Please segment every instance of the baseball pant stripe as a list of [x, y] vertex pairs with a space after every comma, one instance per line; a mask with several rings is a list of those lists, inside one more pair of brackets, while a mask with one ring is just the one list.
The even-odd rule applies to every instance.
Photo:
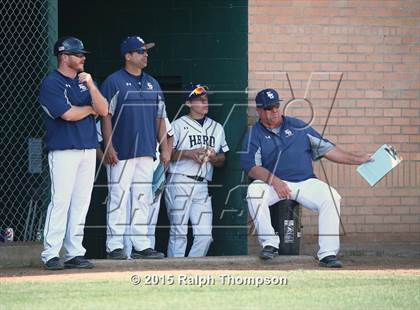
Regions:
[[[66, 233], [68, 229], [72, 230], [76, 226], [84, 223], [84, 219], [75, 221], [69, 214], [73, 213], [80, 214], [85, 216], [89, 205], [95, 169], [95, 149], [88, 150], [73, 150], [53, 151], [49, 153], [49, 162], [51, 169], [52, 196], [51, 201], [48, 207], [45, 231], [44, 250], [41, 255], [43, 261], [45, 262], [54, 257], [59, 256], [59, 252], [64, 243], [66, 254], [65, 258], [69, 259], [75, 256], [84, 255], [84, 249], [81, 244], [83, 236], [83, 227], [81, 235], [73, 240], [74, 236]], [[78, 200], [77, 195], [73, 196], [76, 182], [86, 190], [83, 204], [71, 204], [74, 199]], [[79, 175], [79, 167], [83, 166], [86, 171], [81, 175]], [[90, 173], [90, 178], [85, 178], [85, 173]]]
[[86, 150], [83, 155], [83, 157], [79, 165], [77, 173], [77, 178], [73, 190], [70, 206], [68, 213], [68, 222], [65, 240], [64, 241], [64, 247], [66, 251], [64, 258], [64, 260], [69, 260], [76, 256], [84, 256], [86, 249], [82, 246], [86, 216], [89, 208], [92, 192], [95, 174], [96, 156], [95, 150]]

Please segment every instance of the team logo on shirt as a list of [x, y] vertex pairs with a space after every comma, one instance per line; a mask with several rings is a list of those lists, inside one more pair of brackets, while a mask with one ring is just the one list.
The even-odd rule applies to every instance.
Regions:
[[69, 84], [65, 84], [66, 89], [67, 88], [71, 88], [71, 85]]
[[126, 86], [132, 86], [131, 82], [126, 82]]
[[149, 82], [148, 81], [147, 86], [148, 90], [153, 90], [153, 85]]
[[289, 137], [293, 135], [292, 131], [290, 129], [286, 129], [285, 131], [284, 129], [284, 132], [287, 138], [288, 137]]
[[88, 90], [86, 86], [83, 84], [78, 84], [80, 91], [83, 92]]

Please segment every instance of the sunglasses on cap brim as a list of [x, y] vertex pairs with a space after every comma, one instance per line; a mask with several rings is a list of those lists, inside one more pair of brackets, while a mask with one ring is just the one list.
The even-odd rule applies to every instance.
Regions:
[[139, 48], [141, 49], [137, 49], [130, 52], [133, 53], [137, 53], [142, 55], [143, 54], [148, 51], [146, 48]]
[[62, 54], [70, 56], [74, 56], [78, 58], [81, 58], [86, 57], [86, 54], [82, 53], [62, 53]]
[[193, 91], [192, 90], [188, 96], [189, 97], [194, 96], [192, 95], [199, 96], [203, 94], [206, 94], [208, 89], [208, 87], [206, 86], [200, 86], [196, 87]]
[[267, 107], [265, 107], [262, 109], [266, 111], [270, 111], [273, 110], [275, 108], [279, 109], [278, 108], [280, 107], [280, 103], [276, 103], [272, 105]]

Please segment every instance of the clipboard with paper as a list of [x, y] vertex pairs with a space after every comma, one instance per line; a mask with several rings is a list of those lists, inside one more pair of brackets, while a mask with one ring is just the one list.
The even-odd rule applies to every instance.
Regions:
[[357, 171], [372, 187], [377, 183], [387, 174], [394, 168], [402, 161], [402, 157], [400, 157], [394, 147], [386, 144], [384, 144], [374, 153], [372, 157], [375, 160], [363, 164], [357, 167]]

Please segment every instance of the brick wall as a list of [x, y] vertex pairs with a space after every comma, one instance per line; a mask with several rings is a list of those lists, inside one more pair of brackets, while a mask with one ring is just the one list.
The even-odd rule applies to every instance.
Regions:
[[[420, 242], [420, 19], [420, 1], [317, 1], [249, 0], [249, 122], [256, 120], [254, 104], [255, 92], [265, 87], [275, 87], [286, 100], [305, 97], [314, 107], [313, 127], [322, 132], [341, 74], [342, 79], [324, 135], [346, 150], [372, 152], [385, 143], [390, 143], [398, 149], [404, 158], [404, 162], [376, 186], [371, 189], [355, 170], [356, 166], [342, 166], [324, 160], [325, 176], [319, 162], [314, 165], [317, 175], [324, 180], [326, 175], [329, 181], [342, 194], [342, 230], [344, 242]], [[286, 113], [309, 121], [312, 117], [307, 102], [299, 100], [288, 105]], [[317, 232], [317, 216], [304, 210], [303, 224], [305, 240], [312, 239]], [[293, 94], [290, 90], [286, 72], [289, 77]]]

